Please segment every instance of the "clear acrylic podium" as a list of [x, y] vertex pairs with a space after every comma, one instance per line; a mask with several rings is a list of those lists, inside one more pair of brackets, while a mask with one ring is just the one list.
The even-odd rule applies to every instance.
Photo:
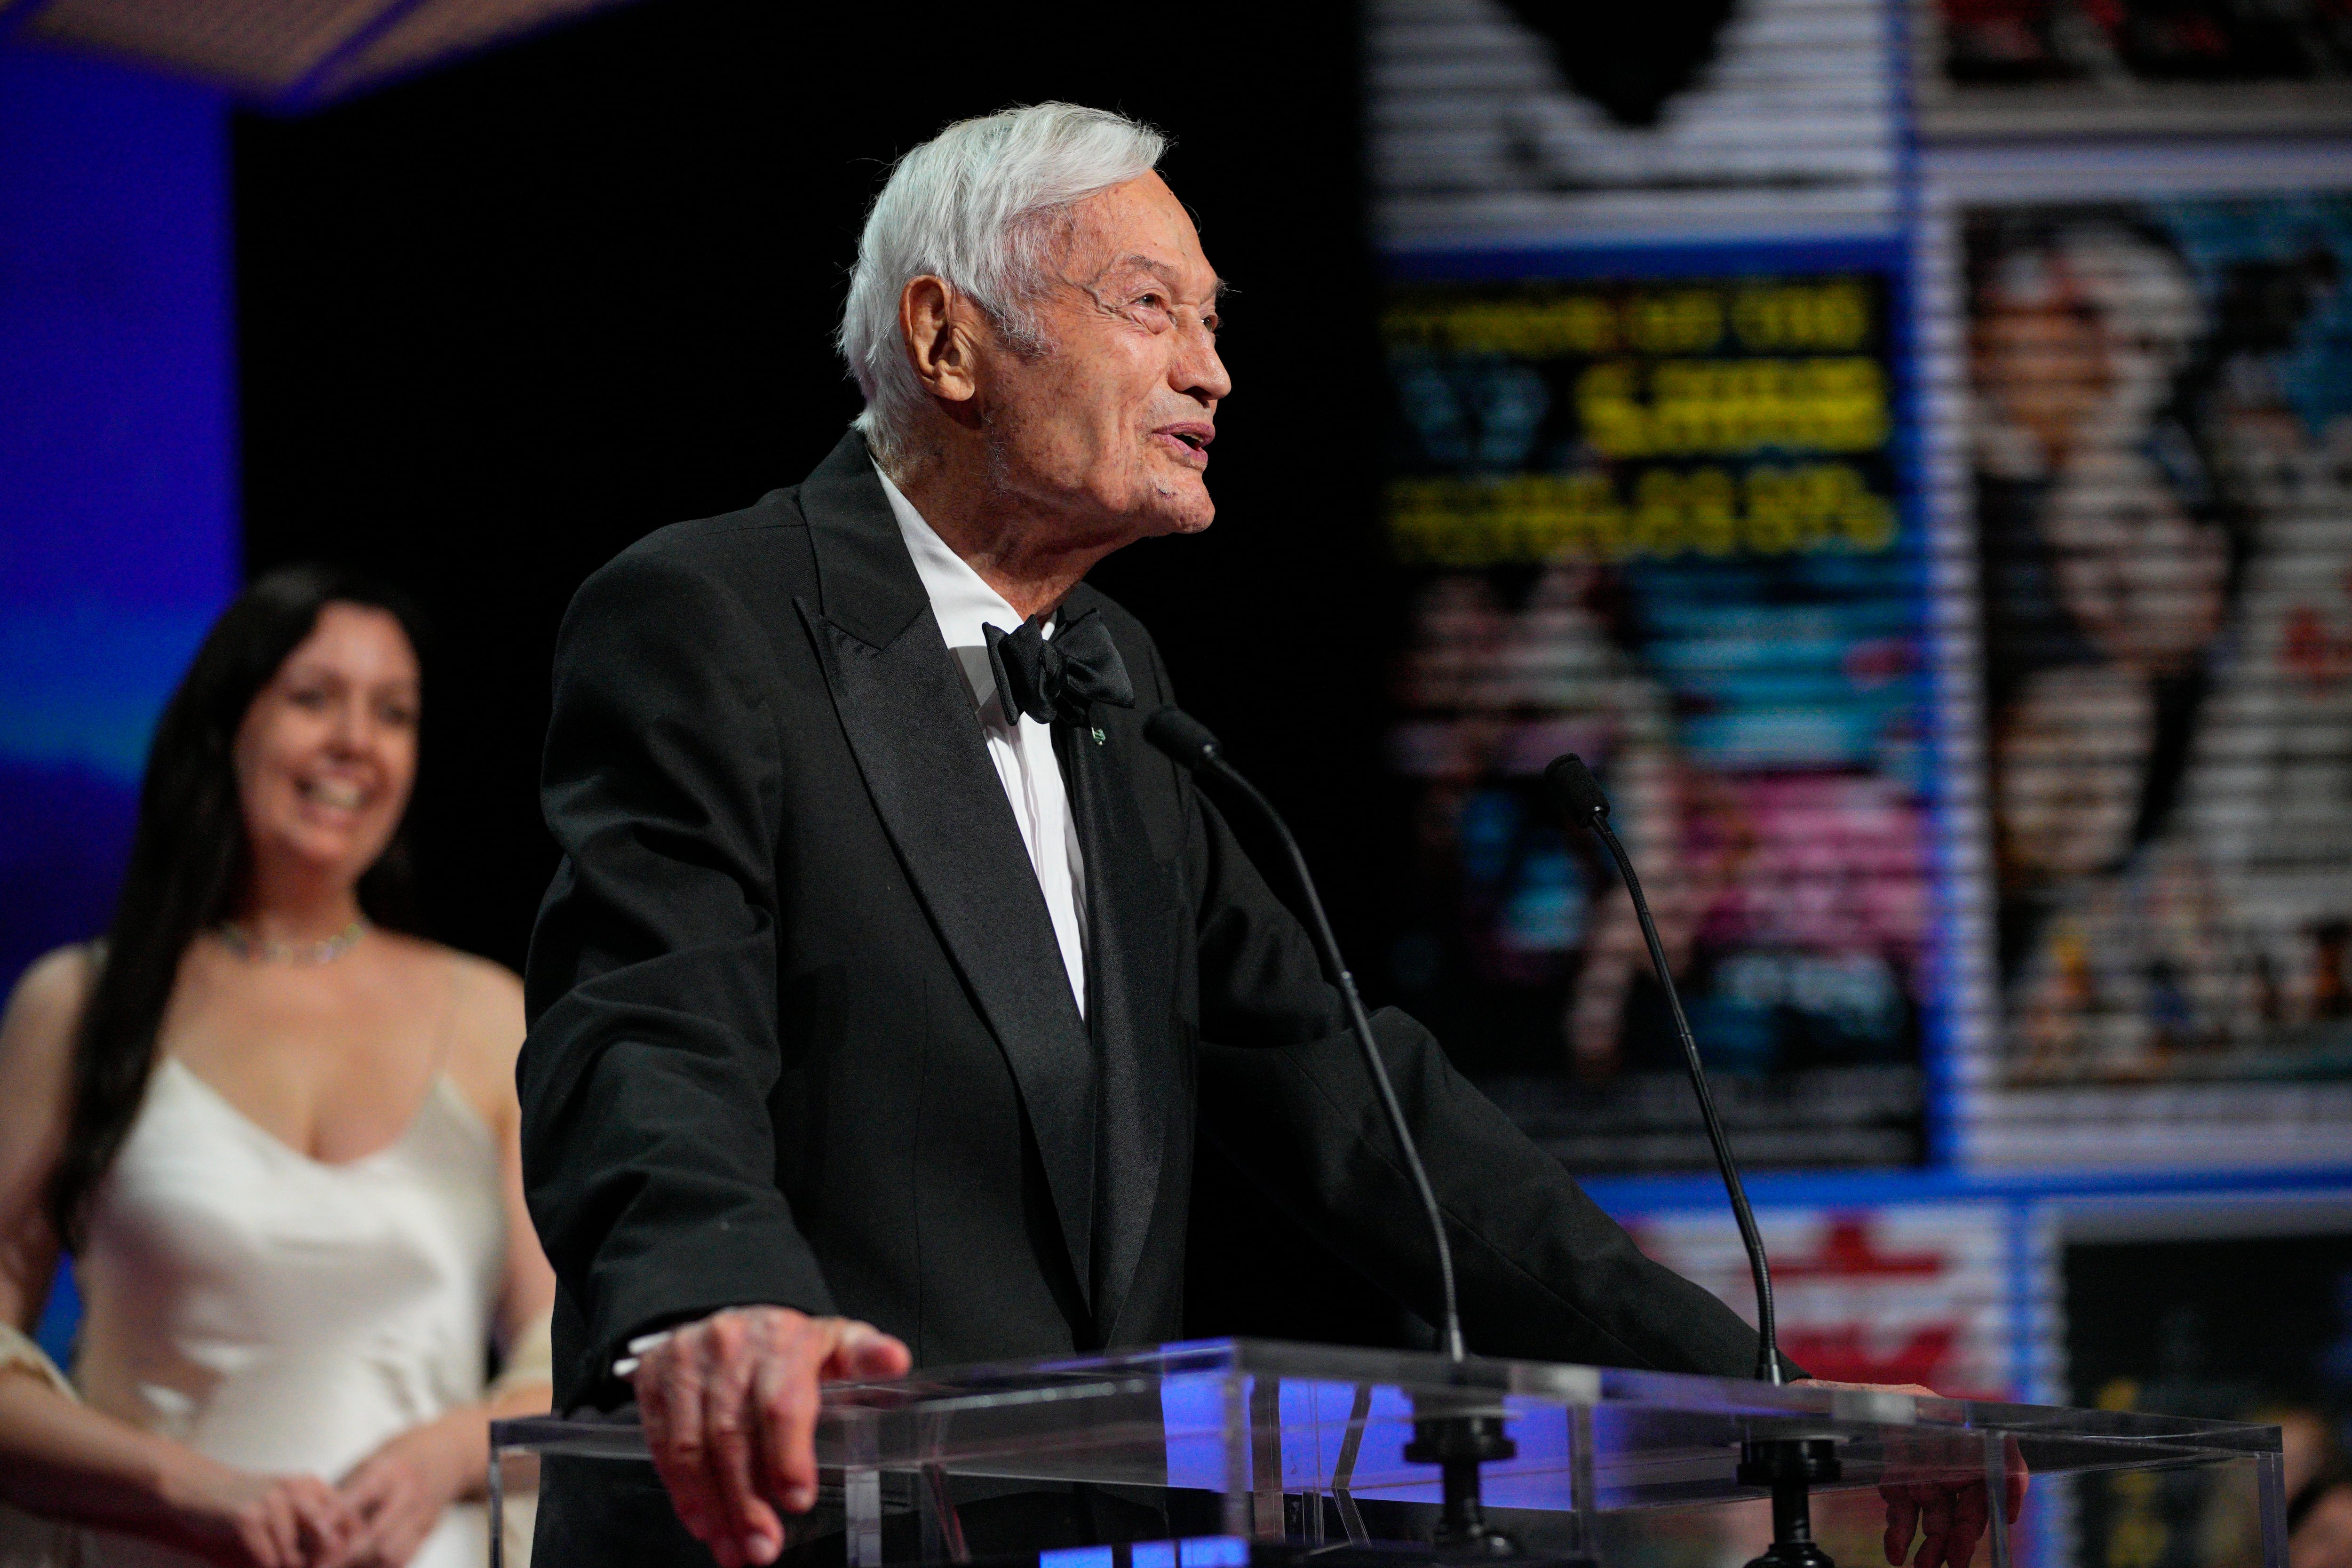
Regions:
[[[1438, 1513], [1439, 1468], [1406, 1458], [1418, 1415], [1498, 1418], [1516, 1453], [1483, 1467], [1483, 1499], [1492, 1520], [1532, 1552], [1617, 1567], [1709, 1568], [1754, 1557], [1774, 1532], [1764, 1490], [1737, 1479], [1741, 1445], [1787, 1437], [1833, 1443], [1839, 1478], [1813, 1486], [1813, 1533], [1843, 1568], [1880, 1564], [1881, 1483], [1987, 1484], [1994, 1500], [2020, 1460], [2033, 1479], [2024, 1531], [2011, 1531], [1996, 1501], [1976, 1563], [2069, 1563], [2084, 1487], [2161, 1472], [2199, 1488], [2242, 1522], [2247, 1564], [2286, 1568], [2280, 1442], [2277, 1427], [2127, 1413], [2074, 1410], [1479, 1359], [1456, 1368], [1439, 1356], [1223, 1340], [1117, 1355], [919, 1373], [899, 1381], [829, 1384], [815, 1441], [824, 1485], [819, 1508], [787, 1543], [834, 1533], [848, 1567], [968, 1561], [956, 1500], [977, 1493], [1085, 1484], [1167, 1504], [1165, 1539], [1044, 1552], [1042, 1568], [1234, 1568], [1278, 1548], [1289, 1557], [1428, 1540]], [[502, 1495], [529, 1455], [646, 1467], [643, 1436], [633, 1423], [543, 1416], [493, 1424], [491, 1538], [497, 1557]]]

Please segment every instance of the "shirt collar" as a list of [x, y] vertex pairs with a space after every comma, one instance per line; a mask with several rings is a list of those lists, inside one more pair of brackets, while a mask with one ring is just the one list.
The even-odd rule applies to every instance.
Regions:
[[[993, 625], [1008, 634], [1021, 627], [1024, 618], [973, 568], [944, 542], [877, 463], [875, 469], [947, 646], [965, 673], [976, 708], [986, 708], [996, 694], [986, 655], [985, 626]], [[1054, 628], [1050, 623], [1040, 629], [1049, 637]]]

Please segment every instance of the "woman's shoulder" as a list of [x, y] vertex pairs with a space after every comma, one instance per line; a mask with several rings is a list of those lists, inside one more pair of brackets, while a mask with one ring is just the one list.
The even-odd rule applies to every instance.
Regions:
[[503, 965], [489, 960], [454, 950], [445, 950], [457, 990], [457, 1020], [463, 1033], [495, 1058], [501, 1071], [509, 1075], [524, 1033], [524, 991], [521, 980]]
[[445, 985], [454, 986], [460, 1008], [490, 1005], [521, 1007], [522, 984], [513, 972], [494, 961], [424, 938], [379, 927], [373, 936], [394, 950], [403, 963], [415, 966], [421, 973], [430, 973]]
[[9, 996], [6, 1005], [5, 1029], [12, 1039], [26, 1030], [37, 1035], [69, 1036], [89, 996], [97, 973], [101, 946], [91, 942], [55, 949], [36, 960], [23, 973]]
[[59, 948], [37, 960], [19, 979], [0, 1016], [0, 1088], [7, 1098], [44, 1098], [62, 1092], [73, 1050], [73, 1037], [97, 974], [99, 951], [95, 943]]
[[514, 1097], [513, 1077], [525, 1027], [522, 982], [510, 971], [490, 960], [417, 938], [387, 933], [404, 951], [404, 958], [429, 966], [447, 991], [449, 1010], [445, 1066], [460, 1089], [485, 1110], [512, 1103]]

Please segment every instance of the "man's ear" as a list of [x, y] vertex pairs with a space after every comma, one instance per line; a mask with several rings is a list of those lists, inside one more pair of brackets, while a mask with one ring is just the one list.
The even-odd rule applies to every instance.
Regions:
[[902, 334], [917, 378], [932, 395], [949, 403], [966, 403], [977, 395], [974, 323], [976, 313], [970, 301], [938, 276], [925, 274], [909, 280], [902, 290], [898, 310]]

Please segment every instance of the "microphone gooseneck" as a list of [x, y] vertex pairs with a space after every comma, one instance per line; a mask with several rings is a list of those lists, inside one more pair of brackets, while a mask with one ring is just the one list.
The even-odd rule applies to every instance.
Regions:
[[1436, 1247], [1443, 1300], [1442, 1337], [1448, 1358], [1459, 1363], [1466, 1355], [1458, 1307], [1453, 1258], [1439, 1205], [1380, 1053], [1352, 976], [1343, 961], [1302, 851], [1274, 805], [1226, 760], [1215, 735], [1196, 720], [1172, 705], [1161, 708], [1146, 721], [1142, 731], [1148, 741], [1190, 772], [1212, 773], [1243, 796], [1272, 828], [1287, 855], [1306, 905], [1308, 930], [1323, 965], [1341, 995], [1352, 1033], [1427, 1219]]
[[1610, 806], [1605, 795], [1587, 765], [1573, 752], [1555, 758], [1543, 775], [1556, 801], [1570, 818], [1592, 830], [1611, 854], [1622, 874], [1682, 1045], [1687, 1071], [1750, 1266], [1758, 1301], [1759, 1352], [1758, 1380], [1779, 1384], [1782, 1380], [1777, 1341], [1773, 1297], [1767, 1257], [1744, 1186], [1714, 1103], [1697, 1048], [1675, 987], [1664, 946], [1630, 857], [1609, 821]]

